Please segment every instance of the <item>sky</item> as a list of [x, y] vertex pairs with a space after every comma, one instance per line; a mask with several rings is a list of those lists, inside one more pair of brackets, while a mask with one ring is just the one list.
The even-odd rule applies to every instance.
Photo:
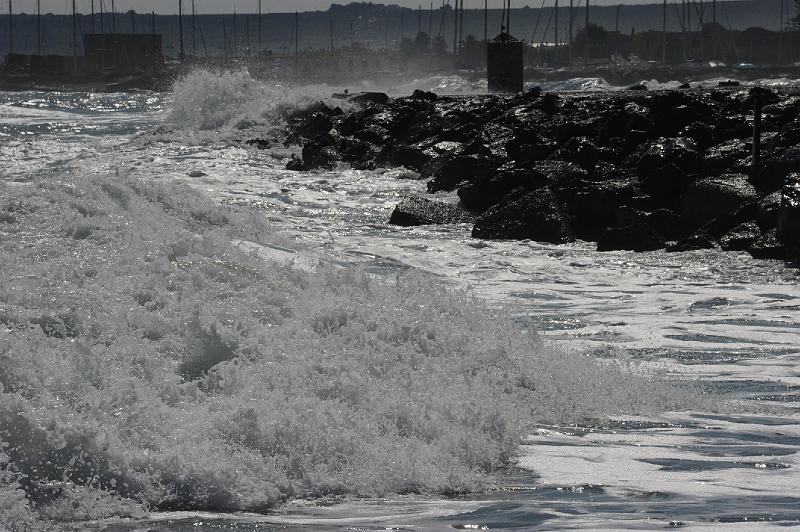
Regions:
[[[328, 0], [262, 0], [263, 12], [286, 12], [316, 10], [326, 10], [332, 3], [347, 4], [352, 0], [339, 0], [335, 2]], [[197, 13], [231, 13], [235, 8], [238, 13], [257, 12], [257, 0], [195, 0]], [[116, 11], [135, 10], [139, 12], [149, 12], [154, 11], [164, 14], [177, 13], [178, 0], [114, 0]], [[42, 13], [64, 14], [71, 11], [72, 0], [41, 0]], [[591, 0], [591, 5], [626, 5], [659, 3], [659, 0]], [[393, 4], [416, 8], [420, 4], [430, 6], [430, 0], [371, 0], [375, 3]], [[36, 0], [13, 0], [13, 11], [31, 13], [35, 10]], [[512, 0], [512, 8], [527, 6], [540, 8], [543, 0]], [[90, 13], [90, 0], [76, 0], [79, 12]], [[482, 7], [485, 0], [465, 0], [464, 5], [467, 9]], [[504, 0], [488, 0], [490, 8], [501, 9]], [[6, 13], [8, 0], [0, 0], [0, 13]], [[183, 0], [184, 9], [191, 9], [191, 0]], [[103, 0], [106, 9], [110, 9], [111, 0]], [[555, 0], [545, 0], [545, 6], [552, 6]], [[96, 9], [99, 9], [100, 0], [94, 0]], [[434, 5], [441, 6], [441, 0], [434, 0]], [[561, 0], [561, 4], [568, 5], [568, 0]], [[455, 0], [448, 0], [451, 4]], [[575, 0], [576, 4], [582, 0]]]

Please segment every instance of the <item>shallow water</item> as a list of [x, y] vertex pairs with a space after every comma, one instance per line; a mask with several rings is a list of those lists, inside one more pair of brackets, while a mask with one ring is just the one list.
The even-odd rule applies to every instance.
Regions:
[[[471, 239], [469, 226], [398, 228], [386, 225], [392, 209], [403, 195], [424, 193], [424, 182], [399, 178], [400, 170], [293, 173], [282, 169], [292, 149], [255, 150], [239, 142], [274, 130], [274, 107], [328, 96], [333, 89], [319, 86], [296, 92], [248, 84], [249, 98], [227, 96], [241, 89], [242, 77], [232, 76], [207, 87], [206, 111], [172, 99], [189, 97], [185, 86], [174, 95], [0, 94], [0, 179], [24, 187], [33, 177], [104, 173], [158, 182], [184, 182], [220, 202], [251, 207], [299, 245], [292, 249], [240, 242], [267, 259], [290, 260], [300, 269], [362, 267], [373, 276], [389, 279], [405, 272], [422, 272], [450, 286], [464, 288], [518, 319], [531, 321], [542, 336], [568, 349], [603, 360], [615, 360], [666, 379], [701, 379], [709, 393], [723, 393], [740, 401], [741, 415], [708, 412], [668, 413], [652, 419], [620, 418], [577, 425], [531, 425], [519, 453], [518, 465], [483, 496], [452, 499], [407, 496], [376, 499], [332, 499], [329, 505], [294, 502], [269, 515], [194, 513], [155, 513], [143, 520], [110, 519], [78, 526], [106, 530], [289, 530], [592, 529], [739, 526], [800, 524], [798, 453], [800, 449], [800, 276], [777, 261], [755, 261], [747, 255], [707, 251], [680, 254], [624, 252], [597, 254], [589, 242], [558, 246], [526, 242], [484, 242]], [[451, 87], [459, 80], [441, 80]]]

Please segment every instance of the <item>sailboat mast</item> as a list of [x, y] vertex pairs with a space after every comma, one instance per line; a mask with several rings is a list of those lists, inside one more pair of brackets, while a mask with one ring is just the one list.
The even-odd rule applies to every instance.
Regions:
[[453, 54], [455, 58], [457, 55], [458, 33], [458, 12], [459, 0], [455, 0], [454, 15], [454, 24], [453, 47]]
[[554, 39], [555, 43], [554, 52], [554, 62], [557, 66], [559, 59], [559, 40], [560, 42], [559, 33], [559, 1], [555, 0], [554, 7], [555, 24], [554, 27]]
[[41, 56], [42, 54], [41, 27], [41, 0], [37, 0], [37, 55]]
[[584, 49], [585, 47], [584, 56], [584, 69], [588, 71], [589, 44], [589, 21], [590, 19], [589, 14], [590, 0], [586, 0], [585, 23], [585, 30]]
[[666, 65], [667, 34], [667, 0], [664, 0], [663, 4], [662, 23], [662, 64]]
[[184, 50], [183, 27], [183, 21], [182, 0], [178, 0], [178, 7], [179, 35], [180, 57], [182, 60], [184, 57]]
[[94, 35], [95, 32], [95, 9], [94, 0], [91, 0], [91, 30]]
[[9, 25], [9, 54], [13, 53], [13, 11], [12, 0], [8, 1]]
[[262, 0], [258, 0], [258, 50], [260, 55], [262, 49]]
[[116, 33], [116, 17], [115, 0], [111, 0], [111, 32], [112, 34]]
[[485, 0], [484, 5], [484, 42], [488, 42], [488, 0]]
[[[511, 4], [511, 0], [508, 0], [508, 6], [507, 27], [507, 32], [509, 36], [511, 35], [510, 28], [511, 10], [512, 8]], [[462, 4], [463, 4], [463, 0], [462, 0]]]
[[570, 0], [569, 9], [569, 24], [568, 57], [568, 66], [572, 67], [573, 63], [573, 38], [574, 26], [573, 28], [574, 14], [573, 10], [574, 8], [574, 1]]
[[192, 0], [192, 55], [196, 57], [197, 56], [196, 47], [196, 11], [195, 0]]
[[77, 73], [77, 33], [76, 35], [77, 27], [77, 21], [76, 0], [72, 0], [72, 41], [73, 63], [73, 72]]

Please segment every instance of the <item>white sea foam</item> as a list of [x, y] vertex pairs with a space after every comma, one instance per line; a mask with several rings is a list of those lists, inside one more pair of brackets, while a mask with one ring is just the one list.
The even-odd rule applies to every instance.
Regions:
[[[231, 243], [233, 238], [290, 249], [297, 247], [250, 211], [222, 208], [187, 189], [121, 178], [75, 176], [66, 184], [45, 177], [34, 187], [1, 186], [3, 205], [14, 210], [12, 233], [0, 243], [0, 356], [0, 440], [7, 445], [10, 464], [24, 488], [43, 514], [59, 521], [137, 514], [145, 503], [163, 509], [263, 510], [294, 496], [406, 493], [457, 493], [484, 489], [492, 474], [514, 456], [524, 422], [536, 420], [567, 421], [611, 413], [656, 411], [686, 404], [682, 391], [542, 343], [532, 329], [488, 310], [481, 302], [419, 274], [401, 275], [388, 284], [353, 268], [323, 267], [311, 273], [258, 259]], [[16, 504], [9, 511], [24, 516], [25, 509]]]

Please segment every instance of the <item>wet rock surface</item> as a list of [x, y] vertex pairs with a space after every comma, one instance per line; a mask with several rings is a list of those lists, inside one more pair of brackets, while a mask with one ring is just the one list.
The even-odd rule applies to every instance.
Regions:
[[800, 260], [800, 98], [773, 91], [761, 91], [763, 104], [761, 166], [751, 170], [753, 92], [737, 86], [718, 89], [547, 94], [536, 90], [523, 95], [452, 97], [417, 91], [410, 97], [393, 99], [379, 93], [338, 95], [353, 107], [347, 111], [320, 103], [289, 113], [287, 142], [302, 145], [302, 156], [293, 156], [286, 168], [297, 170], [330, 169], [344, 163], [354, 168], [406, 167], [427, 180], [428, 193], [457, 194], [459, 205], [419, 198], [403, 198], [389, 221], [396, 225], [474, 223], [473, 237], [487, 239], [528, 239], [559, 244], [577, 238], [598, 243], [598, 250], [679, 251], [713, 248], [750, 253], [757, 258]]

